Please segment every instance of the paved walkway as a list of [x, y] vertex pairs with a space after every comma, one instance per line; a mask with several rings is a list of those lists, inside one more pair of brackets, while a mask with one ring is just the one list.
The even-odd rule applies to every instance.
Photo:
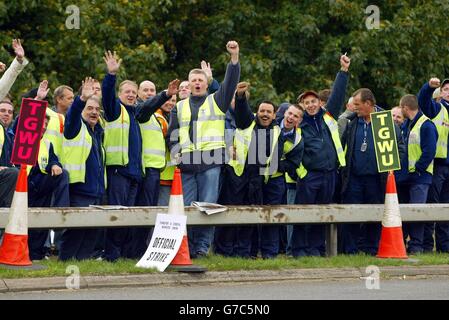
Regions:
[[[266, 270], [254, 271], [238, 271], [195, 273], [166, 272], [157, 274], [108, 276], [80, 276], [79, 281], [79, 289], [132, 287], [192, 285], [221, 283], [275, 281], [291, 280], [306, 281], [352, 280], [365, 278], [371, 276], [373, 271], [359, 268], [319, 269], [311, 269]], [[31, 278], [11, 279], [0, 279], [0, 293], [12, 292], [55, 290], [61, 290], [69, 288], [77, 283], [71, 275], [67, 277]], [[423, 278], [449, 276], [449, 265], [438, 265], [436, 266], [418, 266], [380, 267], [380, 278], [390, 278], [419, 277]]]

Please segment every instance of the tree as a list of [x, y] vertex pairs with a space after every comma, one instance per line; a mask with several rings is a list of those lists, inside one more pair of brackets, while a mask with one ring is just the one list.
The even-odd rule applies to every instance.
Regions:
[[269, 99], [279, 103], [283, 101], [294, 101], [302, 90], [330, 88], [339, 66], [338, 57], [346, 51], [352, 59], [349, 93], [360, 87], [371, 88], [381, 106], [394, 106], [403, 93], [415, 93], [430, 76], [446, 77], [449, 72], [448, 52], [449, 26], [449, 3], [443, 0], [427, 1], [371, 1], [378, 5], [380, 16], [379, 29], [368, 29], [365, 22], [373, 14], [364, 12], [371, 3], [362, 0], [294, 1], [281, 0], [223, 1], [189, 0], [184, 1], [152, 0], [104, 2], [80, 0], [77, 5], [80, 10], [80, 29], [68, 29], [65, 24], [70, 14], [65, 12], [71, 1], [19, 1], [0, 3], [0, 22], [3, 31], [0, 40], [5, 45], [0, 52], [0, 60], [8, 64], [12, 59], [9, 45], [13, 37], [24, 38], [24, 46], [32, 63], [20, 77], [12, 92], [18, 99], [21, 93], [37, 85], [40, 79], [47, 78], [52, 89], [61, 83], [77, 88], [86, 75], [102, 79], [106, 71], [101, 57], [105, 49], [116, 50], [123, 59], [123, 69], [119, 75], [119, 81], [128, 78], [139, 82], [148, 78], [164, 89], [169, 80], [175, 78], [186, 79], [189, 70], [199, 66], [201, 60], [208, 60], [214, 69], [214, 75], [218, 80], [223, 78], [228, 59], [225, 48], [226, 42], [232, 39], [238, 41], [241, 49], [242, 79], [251, 82], [252, 100]]

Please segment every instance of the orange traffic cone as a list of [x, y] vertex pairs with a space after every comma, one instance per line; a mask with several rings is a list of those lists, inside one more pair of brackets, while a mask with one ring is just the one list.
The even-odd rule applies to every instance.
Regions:
[[28, 213], [27, 176], [26, 165], [22, 165], [19, 174], [9, 216], [9, 220], [5, 230], [2, 243], [0, 247], [0, 264], [16, 266], [30, 266], [32, 263], [29, 257], [28, 238]]
[[394, 174], [391, 171], [388, 176], [386, 189], [385, 206], [382, 224], [382, 230], [377, 257], [382, 258], [391, 258], [408, 259], [404, 243], [401, 218], [400, 214], [397, 194]]
[[[186, 227], [181, 245], [175, 257], [171, 262], [170, 266], [178, 271], [185, 272], [205, 272], [207, 269], [203, 267], [193, 265], [190, 256], [188, 243], [187, 230], [187, 225]], [[168, 214], [179, 215], [185, 215], [184, 206], [181, 175], [180, 169], [176, 168], [174, 175], [169, 202], [168, 210]]]

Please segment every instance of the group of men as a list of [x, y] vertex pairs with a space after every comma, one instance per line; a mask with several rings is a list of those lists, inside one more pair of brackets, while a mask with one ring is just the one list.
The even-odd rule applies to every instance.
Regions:
[[[240, 82], [239, 45], [234, 41], [229, 41], [226, 46], [230, 59], [223, 82], [219, 84], [212, 76], [210, 65], [203, 61], [200, 69], [191, 70], [186, 81], [173, 80], [158, 95], [153, 81], [145, 80], [139, 85], [130, 79], [121, 82], [116, 93], [116, 81], [121, 62], [116, 53], [107, 51], [104, 56], [107, 73], [101, 84], [98, 80], [86, 77], [77, 95], [70, 86], [59, 86], [54, 92], [54, 108], [48, 108], [37, 164], [29, 170], [29, 206], [83, 207], [99, 204], [131, 206], [168, 205], [170, 185], [176, 166], [181, 169], [185, 206], [197, 201], [237, 205], [286, 204], [377, 203], [384, 201], [386, 175], [378, 172], [369, 113], [380, 111], [372, 92], [365, 88], [354, 91], [345, 112], [340, 114], [344, 104], [349, 76], [350, 58], [345, 54], [340, 57], [340, 68], [332, 88], [318, 93], [312, 90], [301, 92], [295, 104], [285, 103], [278, 108], [272, 101], [262, 101], [256, 107], [256, 114], [250, 107], [249, 83]], [[406, 95], [400, 101], [399, 109], [406, 120], [395, 128], [402, 169], [396, 173], [401, 201], [410, 203], [449, 202], [446, 190], [449, 186], [448, 132], [449, 80], [442, 81], [432, 78], [421, 90], [418, 96]], [[226, 256], [274, 258], [283, 250], [294, 257], [325, 255], [325, 233], [323, 225], [296, 225], [287, 227], [265, 226], [188, 227], [189, 252], [193, 258], [207, 255], [211, 251]], [[145, 252], [151, 232], [150, 228], [129, 228], [67, 229], [58, 234], [58, 247], [60, 260], [100, 258], [111, 261], [121, 258], [139, 259]], [[5, 98], [16, 78], [28, 62], [19, 40], [14, 40], [15, 59], [0, 81], [0, 206], [10, 206], [18, 171], [9, 161], [17, 122], [13, 122], [13, 103]], [[339, 227], [339, 252], [349, 254], [362, 252], [376, 254], [380, 233], [380, 224], [349, 224]], [[449, 252], [449, 224], [410, 224], [404, 226], [409, 253], [417, 253], [433, 250], [433, 232], [438, 251]], [[44, 259], [49, 230], [31, 230], [29, 240], [31, 259]], [[43, 80], [38, 88], [27, 93], [26, 97], [43, 100], [49, 92], [48, 82]], [[433, 91], [440, 87], [441, 102], [432, 98]]]

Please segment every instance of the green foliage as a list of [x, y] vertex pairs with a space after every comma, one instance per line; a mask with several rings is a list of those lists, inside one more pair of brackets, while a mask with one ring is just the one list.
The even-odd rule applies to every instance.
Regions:
[[[0, 42], [4, 45], [0, 50], [0, 61], [8, 64], [12, 61], [11, 38], [18, 37], [23, 39], [25, 50], [31, 62], [14, 86], [12, 92], [18, 100], [20, 94], [37, 85], [40, 79], [48, 79], [52, 89], [61, 84], [67, 84], [77, 89], [85, 76], [104, 77], [105, 67], [102, 58], [104, 50], [115, 50], [123, 59], [123, 67], [119, 75], [119, 81], [128, 78], [139, 82], [145, 79], [154, 80], [159, 90], [165, 88], [170, 80], [176, 78], [185, 79], [189, 70], [198, 66], [203, 59], [212, 63], [215, 78], [222, 81], [229, 58], [225, 49], [226, 42], [231, 39], [239, 42], [241, 51], [242, 80], [251, 81], [251, 93], [254, 100], [269, 99], [279, 103], [286, 100], [294, 101], [300, 92], [306, 89], [320, 90], [331, 86], [339, 67], [339, 56], [345, 52], [352, 58], [351, 75], [348, 94], [360, 87], [372, 88], [380, 105], [394, 106], [403, 93], [417, 93], [422, 84], [432, 76], [447, 77], [449, 73], [449, 23], [449, 2], [445, 0], [425, 1], [351, 1], [347, 0], [293, 1], [284, 0], [220, 1], [196, 0], [174, 1], [167, 0], [109, 1], [81, 0], [76, 3], [80, 10], [80, 29], [66, 29], [66, 20], [71, 13], [65, 10], [74, 1], [52, 0], [17, 0], [0, 3]], [[371, 13], [365, 13], [366, 6], [376, 4], [380, 10], [380, 29], [368, 30], [364, 22]]]

